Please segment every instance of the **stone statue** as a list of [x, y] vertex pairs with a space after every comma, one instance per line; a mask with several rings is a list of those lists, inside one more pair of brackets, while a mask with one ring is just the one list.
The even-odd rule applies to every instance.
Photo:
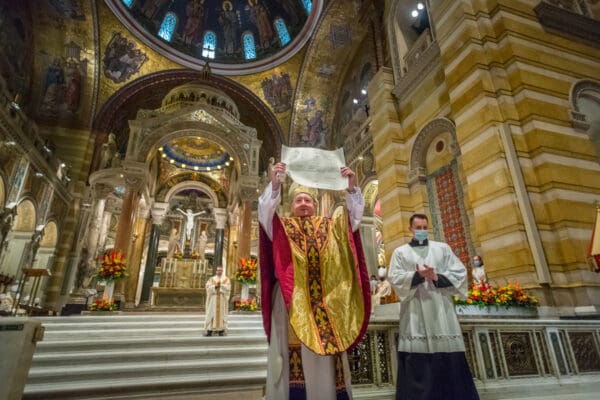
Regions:
[[1, 293], [0, 296], [0, 311], [4, 312], [5, 313], [9, 313], [13, 310], [12, 309], [14, 303], [10, 293]]
[[172, 228], [168, 241], [167, 256], [167, 258], [173, 258], [174, 255], [177, 248], [177, 244], [178, 238], [179, 237], [178, 232], [176, 228]]
[[[88, 258], [88, 251], [85, 247], [81, 249], [80, 259], [78, 263], [75, 281], [75, 289], [82, 289], [87, 288], [83, 285], [86, 281], [86, 278], [88, 274], [88, 266], [87, 262]], [[88, 285], [90, 280], [87, 280]]]
[[117, 153], [116, 137], [114, 133], [110, 133], [108, 136], [107, 142], [102, 145], [102, 156], [100, 165], [100, 169], [111, 168], [112, 164], [114, 158]]
[[198, 251], [198, 255], [199, 259], [203, 260], [205, 259], [205, 255], [206, 247], [208, 239], [207, 234], [205, 230], [203, 230], [198, 239], [198, 247], [197, 245]]
[[205, 211], [201, 211], [196, 213], [193, 213], [191, 209], [186, 209], [186, 211], [181, 210], [183, 209], [177, 208], [177, 212], [178, 211], [183, 214], [186, 218], [186, 227], [185, 225], [186, 232], [186, 239], [191, 240], [192, 231], [194, 226], [194, 217], [205, 213]]
[[112, 160], [111, 165], [112, 168], [120, 168], [122, 164], [122, 157], [120, 153], [115, 153], [115, 154]]

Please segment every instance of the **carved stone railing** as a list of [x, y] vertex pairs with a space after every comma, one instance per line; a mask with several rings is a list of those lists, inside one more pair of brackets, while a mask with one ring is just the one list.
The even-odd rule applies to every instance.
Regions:
[[[423, 82], [427, 79], [429, 74], [437, 67], [441, 67], [440, 58], [440, 49], [437, 43], [426, 38], [417, 41], [418, 47], [414, 47], [407, 55], [404, 59], [411, 64], [405, 73], [398, 81], [391, 93], [398, 98], [401, 103], [405, 99], [410, 98], [411, 93]], [[428, 32], [424, 32], [420, 37], [429, 37]], [[422, 48], [423, 45], [428, 45], [424, 48]]]
[[406, 69], [409, 70], [416, 65], [417, 65], [422, 56], [433, 42], [432, 35], [431, 37], [430, 29], [427, 29], [421, 33], [408, 52], [403, 58]]
[[[550, 391], [555, 390], [566, 383], [596, 382], [600, 377], [600, 321], [590, 320], [513, 319], [459, 317], [466, 348], [466, 357], [479, 391], [506, 390], [509, 386], [516, 390], [532, 391], [531, 387], [541, 386]], [[398, 327], [398, 303], [377, 307], [364, 339], [349, 355], [353, 386], [358, 394], [376, 390], [384, 398], [392, 398], [395, 388]], [[386, 315], [378, 316], [383, 309]]]
[[54, 193], [59, 195], [63, 202], [67, 204], [73, 200], [68, 188], [71, 178], [65, 173], [63, 161], [56, 156], [56, 147], [49, 139], [41, 137], [37, 124], [31, 120], [15, 101], [9, 96], [5, 82], [0, 76], [0, 137], [3, 141], [0, 146], [5, 146], [10, 152], [10, 145], [14, 149], [20, 148], [21, 153], [26, 154], [32, 166], [39, 172], [43, 173], [54, 188]]
[[539, 21], [544, 29], [555, 34], [569, 38], [578, 40], [595, 47], [600, 47], [600, 21], [592, 18], [586, 4], [574, 1], [566, 8], [561, 2], [549, 0], [543, 0], [534, 9]]

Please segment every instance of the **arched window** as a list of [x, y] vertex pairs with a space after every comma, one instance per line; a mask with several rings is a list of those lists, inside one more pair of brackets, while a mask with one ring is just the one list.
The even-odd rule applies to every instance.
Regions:
[[309, 13], [310, 15], [312, 8], [312, 0], [302, 0], [303, 5], [308, 15]]
[[134, 0], [122, 0], [122, 1], [126, 7], [131, 8], [132, 8], [132, 7]]
[[177, 21], [177, 16], [172, 12], [168, 12], [165, 16], [158, 32], [158, 36], [167, 41], [170, 42], [176, 27]]
[[256, 58], [256, 54], [254, 38], [252, 33], [248, 32], [247, 32], [243, 34], [242, 38], [244, 49], [245, 59], [248, 60], [254, 59]]
[[290, 36], [287, 29], [286, 25], [283, 19], [281, 18], [276, 18], [274, 22], [275, 27], [279, 37], [281, 45], [284, 46], [290, 42]]
[[207, 31], [204, 36], [202, 51], [202, 57], [213, 59], [215, 58], [215, 51], [217, 42], [215, 33], [211, 31]]

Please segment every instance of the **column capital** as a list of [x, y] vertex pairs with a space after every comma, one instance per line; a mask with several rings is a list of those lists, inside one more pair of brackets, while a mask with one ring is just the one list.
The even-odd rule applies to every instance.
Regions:
[[153, 224], [157, 225], [161, 225], [167, 213], [169, 205], [169, 203], [157, 202], [155, 202], [152, 207], [151, 214], [152, 214]]
[[226, 223], [227, 223], [228, 215], [227, 209], [223, 208], [214, 208], [213, 211], [215, 217], [216, 223], [216, 229], [225, 229]]
[[147, 170], [146, 164], [141, 162], [133, 161], [129, 160], [125, 160], [122, 165], [124, 176], [125, 184], [127, 188], [136, 191], [141, 189], [146, 180]]
[[114, 191], [114, 187], [111, 185], [103, 183], [94, 183], [91, 188], [93, 200], [100, 200], [105, 199], [108, 195]]

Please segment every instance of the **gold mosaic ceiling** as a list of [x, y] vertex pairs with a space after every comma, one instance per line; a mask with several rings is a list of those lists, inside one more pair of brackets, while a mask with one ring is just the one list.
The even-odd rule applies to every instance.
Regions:
[[139, 39], [152, 48], [179, 64], [195, 69], [201, 69], [208, 60], [214, 72], [227, 75], [259, 72], [280, 64], [294, 55], [306, 42], [316, 25], [321, 7], [322, 0], [149, 0], [142, 2], [131, 0], [106, 0], [107, 4], [123, 24]]

